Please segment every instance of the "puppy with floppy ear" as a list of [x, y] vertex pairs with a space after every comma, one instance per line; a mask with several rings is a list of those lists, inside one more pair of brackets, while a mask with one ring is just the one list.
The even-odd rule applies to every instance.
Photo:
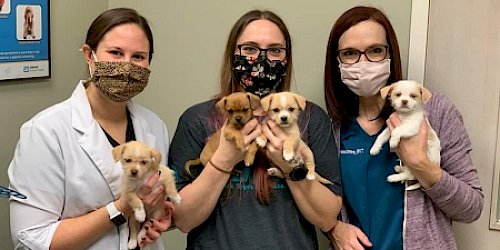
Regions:
[[[307, 169], [306, 179], [313, 180], [317, 179], [321, 182], [327, 184], [332, 184], [329, 180], [325, 179], [315, 172], [314, 156], [312, 151], [301, 138], [298, 122], [299, 115], [301, 111], [305, 110], [306, 106], [306, 100], [303, 96], [290, 92], [280, 92], [270, 94], [261, 100], [261, 104], [264, 110], [268, 112], [268, 116], [289, 136], [283, 143], [283, 159], [290, 162], [296, 162], [298, 158], [295, 154], [300, 147], [302, 159], [298, 161], [304, 164]], [[284, 178], [283, 173], [277, 168], [273, 167], [268, 169], [268, 175]]]
[[[384, 143], [389, 141], [390, 148], [394, 148], [398, 146], [401, 138], [408, 138], [417, 135], [420, 129], [421, 124], [425, 118], [425, 113], [422, 105], [427, 102], [433, 94], [421, 84], [414, 81], [406, 80], [402, 80], [380, 89], [381, 97], [385, 99], [388, 98], [399, 117], [402, 123], [401, 126], [397, 127], [391, 131], [387, 128], [383, 130], [381, 134], [376, 139], [370, 151], [371, 156], [379, 153]], [[428, 131], [428, 147], [427, 154], [430, 160], [436, 164], [440, 164], [440, 142], [437, 134], [427, 121]], [[395, 169], [397, 173], [387, 177], [389, 182], [395, 182], [409, 180], [415, 180], [415, 178], [409, 169], [399, 164]], [[406, 188], [406, 190], [413, 190], [419, 188], [421, 184], [417, 183]]]
[[164, 200], [168, 197], [174, 204], [181, 204], [181, 198], [177, 191], [175, 183], [174, 171], [164, 165], [160, 164], [161, 159], [161, 155], [159, 151], [151, 148], [141, 142], [135, 141], [131, 141], [117, 146], [112, 150], [112, 154], [115, 161], [119, 161], [124, 171], [122, 182], [122, 194], [125, 198], [126, 202], [133, 208], [134, 215], [129, 218], [129, 223], [130, 235], [128, 245], [129, 249], [134, 249], [140, 242], [147, 230], [143, 227], [138, 233], [139, 224], [147, 219], [159, 219], [163, 217], [165, 212], [163, 207], [163, 203], [161, 203], [150, 211], [145, 211], [142, 200], [138, 197], [137, 192], [148, 179], [154, 174], [160, 174], [160, 177], [156, 185], [163, 185], [167, 194]]
[[[239, 92], [234, 92], [218, 101], [215, 105], [216, 109], [221, 113], [225, 113], [228, 119], [224, 132], [224, 137], [228, 140], [234, 142], [236, 148], [242, 151], [247, 150], [244, 161], [246, 166], [249, 166], [253, 164], [258, 147], [255, 141], [251, 143], [248, 147], [245, 147], [244, 140], [241, 130], [245, 124], [253, 118], [253, 111], [260, 107], [260, 101], [259, 97], [251, 93]], [[192, 160], [188, 160], [185, 164], [185, 171], [189, 176], [193, 177], [190, 170], [191, 166], [198, 165], [206, 165], [218, 147], [221, 134], [221, 130], [219, 128], [213, 135], [209, 137], [207, 142], [202, 151], [199, 158]]]

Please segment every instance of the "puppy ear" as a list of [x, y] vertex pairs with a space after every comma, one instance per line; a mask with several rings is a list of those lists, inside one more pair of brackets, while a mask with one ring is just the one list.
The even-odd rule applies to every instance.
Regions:
[[384, 99], [386, 99], [389, 94], [390, 96], [391, 89], [392, 91], [393, 85], [396, 83], [392, 83], [394, 84], [391, 84], [382, 88], [380, 91], [381, 97]]
[[431, 98], [432, 94], [431, 92], [422, 85], [420, 85], [420, 89], [422, 96], [422, 101], [425, 103]]
[[161, 154], [158, 150], [154, 149], [151, 149], [150, 154], [151, 152], [151, 158], [153, 163], [156, 165], [160, 164], [161, 160]]
[[295, 100], [299, 106], [301, 110], [305, 110], [306, 104], [306, 98], [302, 96], [297, 94], [293, 94], [293, 96]]
[[222, 113], [225, 112], [226, 99], [228, 98], [224, 97], [216, 103], [215, 106], [218, 111]]
[[246, 93], [249, 99], [250, 106], [252, 110], [254, 110], [258, 108], [261, 104], [260, 99], [259, 97], [251, 93], [247, 93], [249, 92]]
[[112, 151], [113, 159], [116, 161], [118, 161], [120, 158], [126, 146], [126, 144], [123, 144], [119, 145], [113, 148]]
[[260, 100], [261, 106], [262, 106], [264, 111], [268, 111], [269, 109], [273, 94], [270, 94]]

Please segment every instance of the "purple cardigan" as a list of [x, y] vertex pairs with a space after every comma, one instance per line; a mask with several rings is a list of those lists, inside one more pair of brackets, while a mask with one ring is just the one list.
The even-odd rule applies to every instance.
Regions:
[[[452, 231], [452, 221], [469, 223], [479, 219], [483, 206], [483, 195], [477, 172], [473, 164], [470, 153], [472, 147], [460, 113], [447, 97], [440, 94], [434, 94], [425, 106], [430, 123], [440, 139], [441, 145], [441, 167], [443, 171], [442, 179], [429, 190], [418, 189], [413, 191], [405, 191], [405, 209], [403, 225], [403, 246], [405, 250], [441, 249], [446, 250], [458, 249]], [[342, 208], [342, 221], [348, 221], [346, 211]], [[337, 128], [336, 134], [339, 139], [339, 132]]]

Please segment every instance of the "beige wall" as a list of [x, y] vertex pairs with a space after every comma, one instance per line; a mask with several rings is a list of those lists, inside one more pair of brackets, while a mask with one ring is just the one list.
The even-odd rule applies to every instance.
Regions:
[[[87, 68], [78, 50], [84, 41], [86, 31], [92, 20], [101, 12], [109, 8], [123, 6], [136, 8], [150, 20], [155, 37], [155, 53], [152, 65], [151, 85], [135, 99], [160, 115], [173, 135], [180, 115], [184, 110], [195, 103], [203, 101], [216, 93], [219, 66], [222, 53], [229, 30], [238, 17], [252, 8], [266, 8], [277, 12], [286, 22], [290, 30], [294, 47], [295, 74], [293, 84], [294, 90], [301, 93], [311, 100], [324, 107], [322, 82], [325, 49], [330, 29], [337, 17], [344, 11], [357, 4], [369, 4], [384, 9], [394, 24], [401, 45], [404, 68], [407, 64], [411, 0], [348, 1], [334, 0], [296, 1], [281, 0], [227, 1], [218, 0], [210, 1], [175, 1], [87, 0], [66, 0], [64, 1], [51, 1], [51, 18], [52, 78], [44, 80], [29, 80], [0, 82], [0, 120], [2, 146], [0, 152], [0, 185], [8, 185], [7, 169], [19, 136], [19, 126], [37, 112], [50, 105], [63, 100], [69, 96], [78, 80], [86, 78]], [[11, 249], [8, 200], [0, 199], [0, 249]], [[169, 249], [183, 249], [185, 245], [185, 237], [175, 230], [166, 234], [164, 238]]]
[[500, 248], [500, 231], [489, 230], [490, 207], [491, 203], [494, 162], [499, 110], [500, 48], [500, 0], [484, 0], [479, 3], [467, 0], [443, 0], [430, 2], [428, 47], [427, 56], [425, 81], [428, 87], [435, 91], [447, 94], [461, 111], [472, 142], [473, 149], [472, 154], [474, 163], [478, 169], [485, 196], [485, 205], [480, 219], [471, 225], [456, 223], [454, 229], [461, 249], [468, 250], [496, 250]]

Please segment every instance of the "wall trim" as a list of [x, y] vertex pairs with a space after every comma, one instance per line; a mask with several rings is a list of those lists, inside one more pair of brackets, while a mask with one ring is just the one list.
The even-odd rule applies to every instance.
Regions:
[[415, 80], [424, 84], [425, 72], [425, 67], [427, 46], [429, 17], [429, 8], [430, 0], [412, 0], [410, 28], [409, 56], [408, 61], [408, 79]]

